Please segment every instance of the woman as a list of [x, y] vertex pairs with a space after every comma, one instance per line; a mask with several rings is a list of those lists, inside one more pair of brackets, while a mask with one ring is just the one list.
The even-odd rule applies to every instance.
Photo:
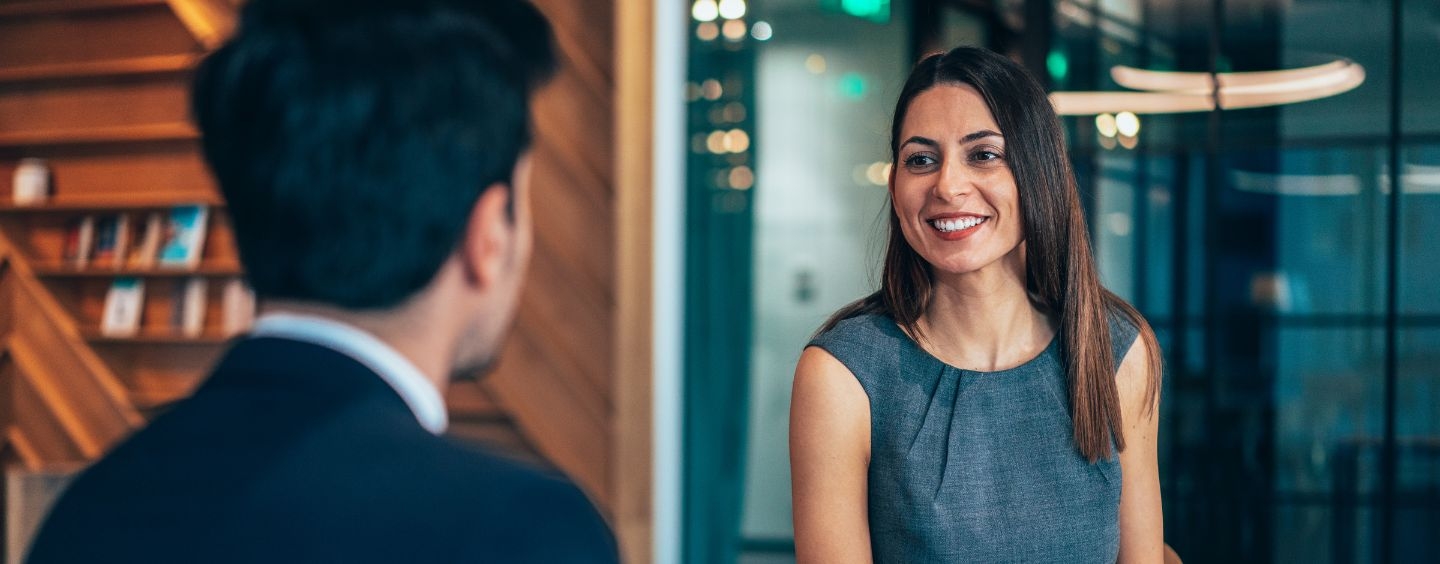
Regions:
[[892, 127], [891, 219], [881, 290], [837, 312], [803, 353], [796, 370], [790, 428], [796, 552], [800, 563], [887, 562], [1160, 562], [1164, 553], [1156, 453], [1159, 359], [1155, 336], [1139, 313], [1100, 285], [1060, 125], [1041, 87], [1016, 64], [992, 52], [964, 47], [927, 57], [916, 66], [900, 94]]

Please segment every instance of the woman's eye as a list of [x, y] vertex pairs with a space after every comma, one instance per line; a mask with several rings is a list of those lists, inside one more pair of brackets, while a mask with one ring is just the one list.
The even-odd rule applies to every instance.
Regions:
[[904, 162], [906, 166], [910, 168], [921, 168], [933, 165], [936, 162], [934, 158], [928, 155], [920, 154], [909, 156]]
[[1004, 158], [998, 152], [985, 150], [975, 152], [970, 156], [973, 161], [983, 162], [994, 161]]

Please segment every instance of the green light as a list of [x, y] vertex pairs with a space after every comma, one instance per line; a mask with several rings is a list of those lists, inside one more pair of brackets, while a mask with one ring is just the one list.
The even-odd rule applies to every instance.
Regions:
[[821, 9], [836, 11], [878, 23], [889, 23], [891, 12], [891, 0], [820, 0]]
[[1068, 74], [1068, 59], [1062, 51], [1051, 51], [1047, 57], [1046, 62], [1046, 66], [1052, 78], [1057, 82], [1064, 81]]
[[860, 100], [864, 98], [867, 88], [867, 84], [865, 78], [857, 73], [851, 72], [843, 74], [839, 80], [839, 89], [842, 96], [852, 100]]

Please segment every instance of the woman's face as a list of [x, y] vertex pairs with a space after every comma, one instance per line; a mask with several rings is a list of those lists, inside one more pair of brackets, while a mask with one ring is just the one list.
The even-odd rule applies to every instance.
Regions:
[[1018, 258], [1024, 235], [1018, 192], [1007, 158], [1004, 136], [979, 93], [969, 85], [939, 84], [916, 96], [911, 102], [902, 125], [898, 155], [891, 181], [892, 202], [902, 233], [913, 249], [940, 273], [967, 274], [999, 262], [1004, 258]]

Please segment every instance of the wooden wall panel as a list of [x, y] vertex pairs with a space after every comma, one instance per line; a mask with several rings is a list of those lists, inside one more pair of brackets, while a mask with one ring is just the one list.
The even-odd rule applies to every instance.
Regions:
[[200, 46], [164, 3], [152, 3], [142, 7], [97, 11], [15, 16], [0, 14], [0, 55], [0, 68], [114, 59], [193, 52]]

